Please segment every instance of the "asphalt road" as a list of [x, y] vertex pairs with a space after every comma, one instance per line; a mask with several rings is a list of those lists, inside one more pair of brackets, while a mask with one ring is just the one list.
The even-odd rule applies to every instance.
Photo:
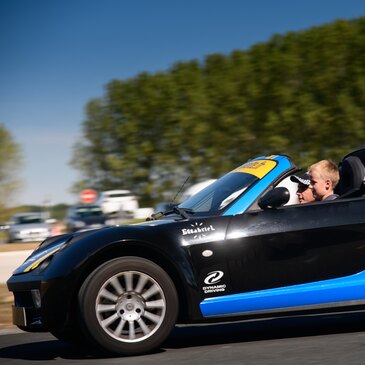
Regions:
[[124, 358], [112, 356], [98, 355], [87, 350], [75, 348], [67, 344], [57, 340], [49, 334], [25, 333], [10, 333], [0, 332], [0, 364], [7, 364], [14, 365], [23, 364], [50, 363], [56, 360], [58, 364], [101, 364], [106, 365], [110, 364], [161, 365], [167, 364], [182, 365], [195, 364], [204, 365], [223, 364], [227, 365], [240, 364], [280, 365], [313, 364], [349, 365], [365, 363], [365, 314], [344, 316], [287, 318], [262, 321], [245, 322], [206, 326], [195, 326], [176, 328], [163, 347], [151, 354], [141, 356]]

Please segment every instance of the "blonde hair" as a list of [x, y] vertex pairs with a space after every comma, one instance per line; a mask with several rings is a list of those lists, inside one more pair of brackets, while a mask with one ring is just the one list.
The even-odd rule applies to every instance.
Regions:
[[337, 185], [339, 181], [339, 172], [338, 168], [336, 164], [329, 160], [322, 160], [314, 164], [309, 167], [308, 172], [311, 173], [311, 171], [316, 170], [320, 176], [323, 180], [329, 180], [332, 182], [332, 186], [334, 189]]

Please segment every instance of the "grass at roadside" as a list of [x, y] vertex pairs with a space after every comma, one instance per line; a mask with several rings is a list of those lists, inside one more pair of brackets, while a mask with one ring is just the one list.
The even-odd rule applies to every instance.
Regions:
[[12, 293], [8, 291], [7, 287], [5, 284], [1, 284], [0, 287], [0, 329], [4, 329], [13, 327], [12, 320], [12, 311], [13, 297]]

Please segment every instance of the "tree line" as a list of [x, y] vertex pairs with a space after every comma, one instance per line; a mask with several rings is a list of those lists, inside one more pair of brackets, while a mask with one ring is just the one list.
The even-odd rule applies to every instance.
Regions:
[[73, 186], [76, 191], [89, 186], [98, 190], [126, 188], [139, 195], [145, 204], [171, 199], [189, 175], [189, 184], [205, 179], [218, 177], [253, 157], [265, 154], [282, 153], [290, 155], [299, 167], [305, 167], [319, 159], [328, 158], [338, 162], [344, 154], [363, 145], [365, 130], [365, 17], [348, 21], [342, 20], [303, 31], [272, 36], [267, 42], [256, 44], [247, 50], [234, 50], [229, 54], [210, 54], [203, 59], [176, 63], [166, 71], [153, 73], [146, 72], [125, 80], [113, 80], [108, 83], [103, 96], [89, 101], [86, 107], [86, 115], [82, 125], [83, 136], [74, 147], [72, 165], [81, 172], [83, 179]]
[[18, 176], [19, 170], [22, 160], [21, 149], [20, 145], [16, 142], [11, 134], [2, 123], [0, 126], [0, 222], [3, 222], [6, 217], [7, 219], [7, 208], [11, 202], [11, 198], [20, 187], [21, 185], [21, 181]]

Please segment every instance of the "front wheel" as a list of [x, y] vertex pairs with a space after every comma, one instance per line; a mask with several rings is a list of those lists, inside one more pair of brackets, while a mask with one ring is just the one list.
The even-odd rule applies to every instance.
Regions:
[[101, 349], [115, 353], [126, 355], [132, 355], [146, 353], [160, 346], [172, 330], [176, 320], [178, 311], [178, 299], [176, 289], [172, 281], [165, 271], [153, 262], [142, 258], [130, 256], [111, 260], [95, 270], [85, 281], [79, 292], [79, 307], [82, 325], [87, 336]]

